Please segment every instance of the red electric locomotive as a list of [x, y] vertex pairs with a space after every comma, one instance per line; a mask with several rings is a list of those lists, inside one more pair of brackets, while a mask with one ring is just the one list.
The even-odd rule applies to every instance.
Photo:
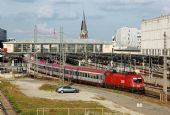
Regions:
[[144, 93], [145, 89], [144, 91], [144, 81], [143, 77], [139, 74], [137, 74], [133, 72], [123, 72], [119, 73], [115, 72], [111, 72], [107, 71], [106, 73], [105, 71], [105, 78], [104, 82], [106, 87], [117, 88], [126, 89], [132, 92], [137, 91]]

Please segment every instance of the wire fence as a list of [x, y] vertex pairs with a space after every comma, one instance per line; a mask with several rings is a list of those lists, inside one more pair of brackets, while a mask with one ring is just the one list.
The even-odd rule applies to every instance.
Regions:
[[128, 113], [125, 113], [117, 111], [112, 111], [107, 109], [101, 108], [37, 108], [37, 114], [35, 115], [128, 115]]

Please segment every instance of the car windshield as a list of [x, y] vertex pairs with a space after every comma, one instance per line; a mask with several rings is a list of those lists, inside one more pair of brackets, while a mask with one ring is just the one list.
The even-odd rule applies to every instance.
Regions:
[[141, 83], [142, 82], [142, 78], [133, 78], [133, 81], [136, 83]]

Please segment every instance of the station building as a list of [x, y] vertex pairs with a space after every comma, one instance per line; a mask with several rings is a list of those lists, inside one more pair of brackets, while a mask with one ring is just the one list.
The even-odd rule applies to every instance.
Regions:
[[[3, 44], [5, 49], [6, 47], [8, 51], [8, 53], [44, 53], [58, 53], [61, 51], [61, 47], [60, 46], [62, 45], [60, 42], [60, 40], [52, 39], [42, 39], [35, 42], [30, 40], [28, 41], [14, 41], [4, 42]], [[97, 40], [89, 39], [68, 39], [70, 40], [65, 40], [63, 41], [63, 49], [65, 53], [81, 53], [85, 52], [90, 53], [110, 53], [112, 52], [113, 44], [112, 42], [105, 42]]]
[[151, 19], [143, 20], [141, 24], [141, 50], [142, 54], [146, 55], [161, 56], [163, 55], [164, 41], [164, 33], [166, 33], [166, 45], [168, 56], [170, 55], [170, 15], [165, 15], [167, 16], [162, 16], [155, 18]]

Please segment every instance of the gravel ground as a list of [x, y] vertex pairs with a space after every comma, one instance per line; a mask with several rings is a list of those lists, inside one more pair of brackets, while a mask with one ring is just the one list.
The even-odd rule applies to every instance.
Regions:
[[[95, 93], [86, 91], [87, 90], [81, 89], [79, 90], [82, 90], [78, 93], [66, 93], [60, 94], [62, 93], [57, 93], [54, 91], [47, 91], [39, 90], [39, 87], [43, 84], [48, 82], [46, 81], [36, 80], [28, 78], [24, 79], [23, 81], [23, 79], [12, 81], [10, 82], [18, 86], [25, 95], [32, 97], [37, 97], [41, 98], [54, 99], [70, 101], [75, 101], [79, 100], [84, 101], [94, 101], [99, 103], [107, 108], [125, 113], [129, 113], [133, 115], [138, 115], [140, 114], [136, 112], [119, 105], [114, 103], [111, 101], [104, 99], [99, 99], [102, 98], [102, 95], [99, 95]], [[49, 81], [48, 83], [50, 83]]]

